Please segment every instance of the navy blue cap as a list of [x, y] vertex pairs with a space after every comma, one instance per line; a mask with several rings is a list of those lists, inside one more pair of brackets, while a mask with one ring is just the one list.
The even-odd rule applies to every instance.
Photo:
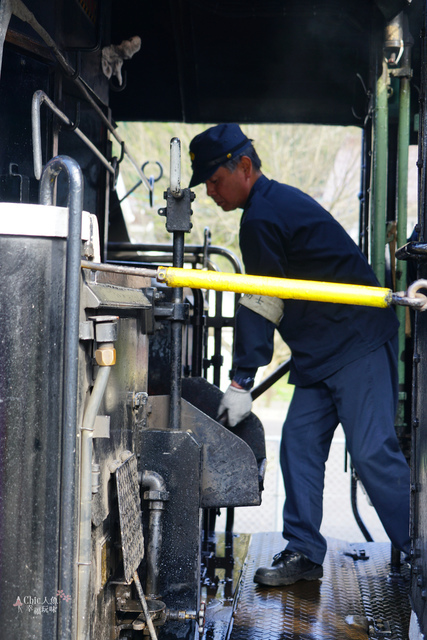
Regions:
[[193, 187], [209, 179], [216, 171], [220, 166], [240, 153], [246, 147], [252, 142], [241, 130], [238, 124], [228, 123], [214, 126], [194, 137], [190, 144], [190, 156], [192, 163], [193, 175], [190, 182], [189, 187]]

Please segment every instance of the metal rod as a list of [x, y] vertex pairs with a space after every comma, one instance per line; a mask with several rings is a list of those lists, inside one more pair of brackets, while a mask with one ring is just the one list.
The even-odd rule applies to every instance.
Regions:
[[[32, 105], [32, 131], [33, 149], [34, 175], [38, 181], [42, 173], [42, 155], [40, 110], [42, 104], [46, 104], [53, 113], [64, 123], [68, 126], [73, 125], [72, 121], [55, 105], [43, 91], [38, 90], [33, 94]], [[102, 163], [113, 176], [115, 174], [115, 170], [109, 161], [102, 154], [97, 148], [77, 126], [73, 131]]]
[[[40, 203], [46, 205], [52, 205], [55, 182], [61, 171], [66, 171], [69, 183], [69, 217], [66, 261], [64, 352], [62, 435], [61, 468], [61, 493], [59, 547], [60, 551], [59, 564], [59, 588], [63, 590], [64, 594], [72, 596], [74, 591], [74, 572], [76, 551], [75, 547], [76, 509], [75, 471], [76, 467], [78, 361], [79, 333], [81, 237], [81, 223], [83, 203], [83, 179], [80, 167], [74, 160], [66, 156], [59, 156], [49, 161], [41, 177], [40, 190]], [[60, 640], [72, 640], [72, 621], [73, 603], [71, 597], [62, 601], [59, 611], [58, 629]]]
[[381, 74], [377, 80], [374, 125], [374, 149], [372, 186], [373, 190], [372, 205], [372, 214], [371, 218], [373, 226], [371, 256], [373, 269], [381, 286], [385, 285], [385, 261], [386, 227], [387, 187], [388, 128], [388, 81], [389, 77], [387, 63], [383, 61]]
[[213, 384], [219, 388], [221, 383], [221, 368], [223, 363], [222, 348], [222, 333], [221, 320], [223, 317], [223, 296], [222, 291], [216, 291], [215, 296], [215, 315], [214, 338], [214, 354], [211, 360], [213, 367]]
[[168, 267], [160, 267], [157, 272], [157, 280], [173, 287], [179, 287], [204, 288], [219, 291], [230, 291], [260, 295], [267, 295], [285, 299], [288, 298], [371, 306], [385, 308], [392, 302], [392, 293], [390, 289], [386, 288], [358, 285], [349, 285], [337, 283], [329, 283], [235, 274]]
[[182, 194], [181, 187], [181, 144], [179, 138], [173, 138], [170, 142], [170, 189], [173, 196], [177, 198], [180, 198]]
[[371, 169], [371, 158], [370, 154], [371, 148], [371, 135], [372, 131], [370, 119], [364, 126], [362, 130], [361, 168], [360, 206], [359, 227], [359, 247], [364, 255], [368, 258], [369, 254], [370, 233], [369, 228], [369, 189]]
[[291, 359], [290, 358], [277, 367], [275, 371], [271, 374], [258, 385], [252, 389], [251, 395], [253, 400], [255, 400], [272, 386], [287, 373], [289, 372], [290, 368]]
[[139, 577], [136, 570], [133, 575], [133, 580], [134, 580], [141, 603], [145, 618], [149, 631], [152, 640], [157, 640], [157, 636], [155, 630], [148, 607], [146, 600]]
[[[408, 182], [408, 156], [410, 135], [410, 46], [405, 45], [405, 49], [402, 59], [402, 66], [408, 70], [408, 75], [400, 78], [399, 107], [398, 143], [397, 208], [397, 247], [403, 246], [407, 240], [407, 204]], [[398, 372], [399, 378], [399, 391], [404, 394], [406, 373], [405, 359], [406, 337], [406, 316], [407, 310], [399, 305], [396, 309], [397, 316], [400, 323], [398, 334], [399, 342]], [[405, 260], [400, 260], [396, 269], [396, 287], [397, 291], [405, 290], [407, 286], [407, 264]], [[405, 426], [405, 397], [400, 397], [398, 407], [396, 425]]]
[[[181, 425], [181, 406], [182, 384], [182, 340], [183, 324], [181, 320], [171, 320], [171, 377], [170, 400], [170, 416], [169, 425], [171, 429], [180, 429]], [[184, 232], [178, 231], [173, 233], [173, 245], [174, 249], [173, 258], [173, 262], [174, 266], [183, 267], [184, 245]], [[172, 302], [175, 305], [181, 305], [183, 301], [183, 288], [178, 286], [175, 290]]]
[[202, 375], [203, 349], [203, 339], [205, 322], [204, 311], [204, 298], [202, 292], [198, 289], [194, 289], [192, 290], [194, 301], [194, 309], [192, 319], [193, 334], [191, 359], [191, 377], [198, 377]]
[[112, 273], [122, 273], [120, 274], [139, 276], [154, 278], [157, 276], [157, 269], [151, 269], [132, 267], [128, 267], [109, 264], [101, 263], [96, 263], [89, 261], [85, 260], [81, 260], [81, 268], [96, 271], [100, 271]]
[[[169, 427], [172, 429], [181, 429], [181, 423], [182, 368], [182, 355], [183, 321], [179, 313], [179, 319], [172, 319], [171, 324], [171, 377]], [[170, 143], [170, 192], [175, 200], [180, 200], [183, 196], [181, 189], [181, 144], [179, 138], [173, 138]], [[173, 267], [182, 268], [184, 264], [184, 249], [185, 243], [184, 232], [184, 227], [179, 227], [173, 233]], [[172, 301], [175, 309], [182, 307], [183, 299], [183, 288], [180, 286], [175, 289]]]

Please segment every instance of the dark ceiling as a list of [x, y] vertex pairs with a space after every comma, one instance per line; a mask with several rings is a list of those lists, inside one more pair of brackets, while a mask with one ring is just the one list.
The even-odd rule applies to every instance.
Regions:
[[370, 90], [375, 81], [373, 61], [379, 52], [385, 22], [404, 8], [408, 12], [412, 34], [417, 44], [421, 26], [423, 0], [414, 0], [410, 6], [405, 0], [335, 0], [315, 2], [308, 0], [169, 0], [119, 2], [113, 0], [112, 41], [116, 43], [137, 34], [142, 38], [142, 50], [125, 64], [127, 76], [126, 90], [110, 97], [115, 120], [182, 121], [193, 123], [214, 123], [224, 121], [264, 123], [281, 123], [294, 122], [350, 125], [363, 123], [368, 105], [366, 90]]

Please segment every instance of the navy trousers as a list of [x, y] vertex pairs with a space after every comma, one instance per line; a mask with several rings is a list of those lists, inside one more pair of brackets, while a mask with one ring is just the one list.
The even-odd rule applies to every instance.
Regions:
[[408, 553], [410, 548], [409, 523], [410, 477], [409, 467], [399, 447], [394, 427], [397, 402], [397, 366], [395, 340], [348, 365], [329, 377], [309, 387], [296, 387], [283, 428], [281, 446], [281, 463], [286, 497], [283, 514], [284, 524], [283, 535], [288, 541], [287, 549], [304, 553], [311, 561], [322, 564], [326, 551], [326, 541], [319, 531], [322, 519], [322, 506], [325, 466], [334, 432], [338, 424], [342, 424], [352, 462], [391, 541], [396, 548]]

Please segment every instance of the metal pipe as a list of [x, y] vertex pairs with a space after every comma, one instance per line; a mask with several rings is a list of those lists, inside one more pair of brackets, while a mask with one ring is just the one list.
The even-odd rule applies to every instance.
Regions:
[[369, 188], [371, 168], [371, 158], [370, 154], [371, 146], [371, 127], [365, 122], [362, 132], [361, 165], [361, 177], [360, 192], [359, 196], [360, 202], [359, 229], [359, 247], [364, 255], [368, 258], [369, 254], [369, 244], [370, 240], [369, 223]]
[[[125, 265], [137, 267], [139, 265], [152, 265], [154, 269], [167, 264], [172, 264], [172, 256], [167, 254], [161, 255], [145, 255], [138, 260], [139, 256], [133, 256], [131, 260], [125, 260], [111, 259], [107, 261], [107, 264], [114, 265]], [[188, 256], [184, 256], [184, 264], [195, 265], [200, 264], [200, 262], [196, 256]], [[208, 263], [208, 269], [215, 271], [220, 271], [216, 264], [209, 260]]]
[[[183, 319], [179, 313], [178, 317], [171, 320], [171, 371], [170, 402], [169, 427], [172, 429], [181, 429], [181, 405], [182, 383], [182, 347]], [[180, 200], [183, 196], [180, 186], [181, 160], [181, 146], [178, 138], [173, 138], [170, 143], [170, 192], [175, 200]], [[173, 234], [173, 267], [182, 268], [184, 264], [184, 247], [185, 243], [183, 227], [179, 227]], [[181, 309], [183, 301], [183, 288], [178, 286], [174, 292], [172, 301], [175, 310]]]
[[159, 594], [159, 562], [162, 544], [162, 512], [164, 509], [164, 501], [169, 498], [163, 478], [157, 473], [153, 471], [144, 471], [142, 475], [141, 485], [150, 489], [143, 495], [149, 502], [149, 535], [146, 554], [147, 567], [146, 590], [148, 597], [156, 598]]
[[373, 269], [381, 286], [385, 285], [385, 255], [386, 231], [387, 185], [388, 129], [388, 87], [389, 77], [387, 64], [383, 59], [381, 76], [377, 79], [374, 118], [374, 141], [372, 187], [373, 192], [371, 221], [373, 228], [372, 234], [371, 257]]
[[194, 307], [192, 319], [193, 334], [191, 360], [191, 377], [199, 377], [202, 373], [203, 347], [203, 336], [205, 323], [204, 308], [204, 298], [202, 292], [198, 289], [193, 289]]
[[[181, 425], [181, 404], [182, 382], [182, 340], [183, 324], [181, 319], [171, 321], [171, 376], [170, 399], [170, 414], [169, 425], [171, 429], [180, 429]], [[174, 239], [173, 244], [174, 248], [173, 261], [174, 267], [183, 267], [184, 243], [184, 232], [176, 231], [173, 235]], [[175, 289], [172, 303], [175, 305], [182, 305], [183, 299], [183, 288], [179, 286]]]
[[[59, 564], [59, 588], [67, 595], [72, 596], [74, 589], [75, 543], [75, 479], [77, 428], [77, 405], [80, 285], [81, 239], [81, 223], [83, 203], [83, 179], [81, 170], [76, 161], [66, 156], [59, 156], [49, 161], [42, 173], [40, 187], [40, 204], [52, 205], [55, 182], [61, 171], [66, 171], [69, 183], [69, 216], [66, 258], [66, 277], [64, 315], [64, 363], [63, 386], [62, 439], [61, 464], [61, 493], [59, 547], [60, 551]], [[73, 599], [62, 600], [58, 616], [58, 634], [61, 640], [72, 639], [72, 615]]]
[[219, 291], [231, 291], [250, 294], [267, 295], [285, 299], [289, 298], [349, 304], [363, 305], [386, 308], [392, 301], [392, 293], [390, 289], [386, 288], [358, 285], [349, 285], [337, 283], [329, 283], [235, 274], [168, 267], [160, 267], [157, 271], [157, 280], [172, 287], [179, 287], [204, 288]]
[[157, 269], [150, 269], [116, 265], [101, 263], [96, 263], [86, 260], [81, 260], [81, 267], [84, 269], [113, 273], [118, 273], [128, 275], [140, 276], [145, 277], [155, 278], [157, 274]]
[[152, 471], [145, 470], [142, 475], [141, 481], [141, 485], [149, 488], [150, 491], [162, 492], [166, 492], [166, 485], [164, 480], [162, 476], [156, 472]]
[[[397, 247], [403, 246], [407, 240], [407, 204], [408, 182], [408, 153], [410, 137], [410, 67], [411, 45], [405, 37], [405, 48], [402, 58], [402, 68], [406, 71], [406, 75], [400, 77], [398, 139], [397, 210]], [[399, 398], [396, 425], [405, 426], [405, 385], [406, 369], [405, 365], [406, 331], [406, 308], [398, 306], [396, 310], [397, 316], [400, 323], [398, 335], [399, 343], [398, 371], [399, 381]], [[396, 269], [396, 287], [398, 291], [405, 290], [407, 286], [407, 264], [405, 260], [400, 260]]]
[[[241, 262], [235, 254], [229, 250], [215, 245], [208, 245], [207, 250], [205, 245], [185, 245], [185, 254], [200, 254], [204, 256], [206, 250], [209, 256], [220, 255], [228, 260], [233, 267], [236, 273], [243, 273], [243, 267]], [[167, 253], [173, 253], [173, 246], [170, 244], [160, 243], [162, 244], [121, 243], [108, 242], [108, 250], [114, 252], [148, 252], [155, 251]], [[202, 259], [199, 263], [203, 264]]]
[[213, 366], [213, 384], [219, 388], [221, 383], [221, 369], [223, 364], [222, 347], [222, 331], [221, 322], [223, 315], [223, 295], [222, 291], [216, 291], [215, 296], [215, 311], [214, 336], [214, 353], [211, 362]]
[[[33, 151], [34, 173], [37, 180], [40, 179], [42, 171], [42, 155], [41, 132], [41, 125], [40, 110], [42, 104], [46, 104], [59, 119], [68, 126], [73, 125], [72, 121], [55, 105], [43, 91], [38, 90], [33, 94], [32, 105], [32, 129]], [[97, 148], [85, 135], [77, 126], [73, 131], [96, 156], [113, 176], [115, 174], [115, 170], [109, 161], [101, 153]]]
[[179, 139], [175, 137], [171, 139], [170, 144], [170, 188], [171, 192], [174, 197], [180, 198], [182, 194], [181, 187], [181, 144]]
[[80, 493], [80, 511], [77, 590], [77, 640], [89, 640], [89, 602], [92, 546], [91, 535], [92, 505], [92, 443], [95, 420], [108, 383], [111, 366], [100, 366], [97, 375], [84, 415], [81, 430]]
[[159, 508], [157, 508], [153, 504], [160, 501], [153, 501], [149, 508], [150, 512], [149, 517], [149, 539], [147, 547], [147, 574], [146, 589], [149, 596], [159, 596], [159, 561], [162, 542], [162, 530], [161, 526], [163, 505]]

